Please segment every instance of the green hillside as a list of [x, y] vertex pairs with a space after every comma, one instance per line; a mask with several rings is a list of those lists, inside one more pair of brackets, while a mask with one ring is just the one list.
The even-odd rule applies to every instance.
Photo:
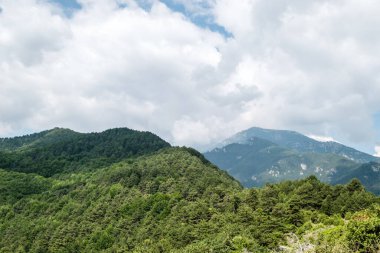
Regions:
[[[380, 199], [363, 188], [359, 181], [355, 180], [346, 185], [329, 186], [312, 176], [303, 180], [287, 181], [276, 184], [268, 184], [261, 188], [244, 189], [235, 179], [209, 162], [194, 149], [169, 147], [156, 136], [147, 134], [164, 147], [153, 152], [152, 146], [140, 141], [127, 142], [124, 155], [107, 156], [104, 150], [118, 150], [120, 141], [131, 133], [141, 137], [138, 132], [124, 129], [95, 134], [97, 140], [103, 135], [103, 141], [96, 141], [97, 145], [82, 149], [76, 164], [79, 169], [71, 170], [67, 168], [55, 172], [53, 177], [45, 177], [32, 161], [29, 166], [35, 166], [32, 174], [6, 168], [0, 169], [0, 252], [131, 252], [136, 253], [157, 252], [188, 253], [221, 252], [295, 252], [300, 246], [309, 248], [316, 252], [377, 252], [380, 248]], [[43, 154], [40, 148], [45, 145], [38, 138], [7, 149], [8, 154], [28, 154], [36, 149]], [[61, 150], [61, 141], [47, 141], [52, 145], [45, 149], [47, 153], [45, 161], [51, 158], [55, 160], [53, 150]], [[77, 153], [73, 152], [63, 156], [68, 159]], [[104, 164], [92, 170], [92, 164]], [[107, 165], [101, 161], [108, 158]], [[71, 139], [70, 145], [77, 143]], [[88, 147], [81, 142], [81, 147]]]
[[74, 139], [82, 134], [76, 132], [69, 129], [59, 128], [53, 128], [55, 129], [48, 130], [38, 133], [16, 137], [10, 138], [0, 138], [0, 151], [14, 151], [20, 149], [47, 144], [56, 143], [60, 141]]

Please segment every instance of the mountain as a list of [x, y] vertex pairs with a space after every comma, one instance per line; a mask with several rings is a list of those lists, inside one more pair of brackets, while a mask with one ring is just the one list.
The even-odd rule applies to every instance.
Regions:
[[379, 158], [354, 149], [333, 141], [321, 142], [313, 139], [294, 131], [265, 129], [256, 127], [251, 128], [238, 133], [222, 142], [218, 147], [222, 147], [234, 143], [238, 143], [243, 144], [250, 141], [250, 138], [257, 137], [270, 141], [280, 146], [301, 152], [318, 153], [323, 153], [336, 154], [359, 163], [364, 163], [374, 161], [379, 161]]
[[322, 180], [326, 182], [331, 182], [335, 176], [357, 168], [358, 164], [349, 159], [334, 154], [322, 153], [303, 153], [292, 149], [286, 148], [260, 138], [253, 137], [244, 144], [233, 143], [221, 148], [217, 148], [204, 154], [206, 158], [228, 172], [242, 183], [245, 187], [262, 186], [268, 182], [279, 182], [285, 180], [304, 178], [310, 175], [316, 175]]
[[[244, 189], [241, 184], [228, 174], [211, 163], [195, 149], [172, 147], [154, 134], [121, 128], [104, 131], [100, 133], [82, 134], [66, 129], [55, 129], [32, 135], [2, 140], [1, 153], [15, 159], [0, 170], [0, 252], [131, 252], [135, 253], [152, 252], [190, 253], [217, 252], [276, 252], [280, 251], [294, 252], [304, 244], [318, 252], [336, 252], [337, 247], [343, 247], [345, 252], [376, 252], [380, 246], [376, 240], [380, 235], [380, 198], [366, 191], [357, 179], [346, 185], [331, 186], [323, 183], [313, 176], [300, 180], [269, 184], [260, 189]], [[264, 147], [271, 147], [273, 143], [255, 138], [259, 151]], [[62, 168], [56, 166], [59, 161], [65, 161]], [[292, 239], [295, 235], [299, 237], [296, 242]], [[311, 233], [314, 241], [308, 241]], [[16, 158], [24, 159], [21, 164]]]
[[0, 168], [5, 168], [9, 170], [22, 172], [35, 173], [45, 176], [52, 176], [57, 173], [65, 171], [73, 171], [85, 167], [97, 168], [108, 165], [126, 158], [152, 153], [162, 148], [171, 146], [168, 143], [157, 136], [149, 132], [142, 132], [133, 130], [126, 128], [118, 128], [112, 129], [99, 133], [78, 133], [68, 129], [57, 128], [30, 135], [12, 138], [4, 138], [0, 139]]
[[[321, 181], [332, 183], [346, 183], [360, 174], [362, 162], [373, 162], [378, 160], [377, 158], [338, 143], [332, 142], [319, 142], [301, 134], [293, 131], [273, 130], [258, 128], [250, 128], [231, 137], [219, 144], [218, 147], [204, 154], [206, 158], [228, 172], [242, 183], [245, 187], [261, 186], [268, 182], [279, 182], [283, 180], [297, 179], [312, 175], [316, 175]], [[364, 185], [369, 189], [376, 192], [375, 182], [368, 180], [364, 180]]]

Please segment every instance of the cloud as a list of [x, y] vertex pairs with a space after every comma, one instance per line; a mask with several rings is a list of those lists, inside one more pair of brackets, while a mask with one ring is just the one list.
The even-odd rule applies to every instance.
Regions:
[[374, 156], [380, 157], [380, 146], [375, 146], [375, 152]]
[[[55, 6], [47, 3], [24, 0], [20, 6], [10, 2], [2, 2], [1, 30], [8, 31], [15, 35], [10, 36], [19, 46], [6, 41], [8, 47], [0, 53], [4, 63], [0, 65], [1, 99], [1, 122], [8, 127], [1, 128], [3, 136], [21, 129], [39, 130], [52, 127], [56, 125], [71, 127], [81, 131], [97, 130], [117, 126], [124, 126], [155, 131], [171, 140], [170, 132], [176, 119], [180, 118], [183, 113], [189, 113], [196, 109], [200, 109], [202, 101], [193, 98], [200, 89], [193, 75], [205, 68], [215, 68], [220, 60], [220, 54], [216, 47], [225, 42], [220, 35], [202, 29], [191, 23], [182, 15], [173, 12], [161, 3], [155, 3], [149, 13], [135, 5], [128, 8], [119, 8], [114, 1], [81, 1], [83, 9], [76, 12], [71, 19], [57, 12]], [[25, 35], [24, 22], [36, 24], [29, 36]], [[33, 44], [42, 37], [48, 42]], [[35, 12], [30, 18], [27, 14], [29, 9]], [[22, 37], [31, 37], [30, 40], [15, 40]]]
[[234, 76], [237, 71], [232, 67], [250, 61], [250, 72], [254, 76], [253, 82], [262, 95], [258, 100], [247, 105], [241, 112], [251, 118], [251, 124], [280, 128], [296, 129], [302, 132], [312, 132], [316, 135], [330, 135], [348, 142], [369, 142], [374, 139], [375, 132], [371, 115], [379, 108], [380, 104], [375, 97], [380, 95], [380, 87], [378, 70], [380, 61], [373, 56], [379, 54], [379, 18], [375, 13], [380, 7], [375, 1], [366, 1], [360, 5], [354, 1], [273, 1], [242, 1], [223, 0], [217, 1], [214, 12], [217, 22], [233, 33], [234, 38], [223, 48], [221, 66], [228, 66], [223, 70], [225, 75]]
[[[330, 136], [346, 144], [374, 146], [376, 141], [373, 117], [380, 105], [380, 59], [380, 19], [377, 14], [380, 8], [375, 0], [358, 1], [314, 1], [214, 0], [172, 1], [185, 6], [186, 10], [183, 14], [159, 1], [107, 0], [79, 0], [82, 7], [68, 17], [59, 5], [48, 1], [26, 0], [14, 1], [0, 0], [0, 135], [5, 136], [22, 132], [41, 130], [55, 126], [69, 127], [81, 131], [95, 131], [117, 126], [122, 126], [153, 131], [175, 144], [203, 147], [251, 126], [292, 129], [318, 136]], [[196, 15], [202, 15], [217, 25], [232, 33], [232, 37], [224, 37], [222, 33], [212, 32], [205, 26], [193, 23]]]
[[212, 132], [209, 125], [205, 122], [197, 121], [192, 120], [189, 116], [185, 116], [174, 123], [173, 136], [176, 141], [179, 145], [191, 145], [208, 144], [212, 139]]
[[320, 136], [312, 135], [308, 135], [308, 137], [321, 142], [336, 142], [336, 140], [334, 140], [334, 138], [327, 136]]
[[[37, 4], [30, 1], [20, 1], [25, 5], [20, 8], [20, 2], [10, 1], [2, 1], [1, 6], [2, 11], [0, 14], [0, 56], [1, 54], [0, 62], [7, 63], [19, 61], [21, 63], [28, 66], [41, 62], [43, 57], [44, 53], [61, 49], [64, 46], [62, 42], [66, 40], [70, 35], [70, 31], [64, 20], [58, 15], [52, 15], [52, 12], [58, 12], [59, 10], [50, 5]], [[22, 17], [25, 22], [20, 22]]]

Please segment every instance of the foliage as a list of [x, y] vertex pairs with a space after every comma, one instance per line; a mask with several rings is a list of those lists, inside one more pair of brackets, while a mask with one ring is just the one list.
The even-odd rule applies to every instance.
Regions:
[[292, 235], [297, 240], [288, 240], [288, 251], [294, 251], [303, 247], [304, 248], [309, 247], [310, 252], [324, 253], [325, 252], [351, 253], [364, 252], [379, 252], [380, 248], [380, 207], [377, 203], [367, 209], [356, 212], [353, 214], [347, 213], [344, 217], [334, 216], [333, 223], [328, 215], [318, 221], [308, 222], [298, 229], [298, 236]]

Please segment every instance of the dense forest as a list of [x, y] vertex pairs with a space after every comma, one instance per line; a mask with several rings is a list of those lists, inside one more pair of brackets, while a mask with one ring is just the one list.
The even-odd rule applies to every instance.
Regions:
[[355, 179], [345, 185], [331, 186], [321, 182], [314, 176], [299, 180], [266, 185], [261, 188], [244, 189], [237, 181], [208, 161], [194, 149], [171, 147], [154, 134], [126, 129], [114, 129], [102, 133], [82, 134], [60, 129], [56, 129], [22, 139], [1, 139], [0, 202], [0, 252], [174, 252], [320, 252], [378, 252], [380, 248], [380, 198], [365, 190], [360, 181]]

